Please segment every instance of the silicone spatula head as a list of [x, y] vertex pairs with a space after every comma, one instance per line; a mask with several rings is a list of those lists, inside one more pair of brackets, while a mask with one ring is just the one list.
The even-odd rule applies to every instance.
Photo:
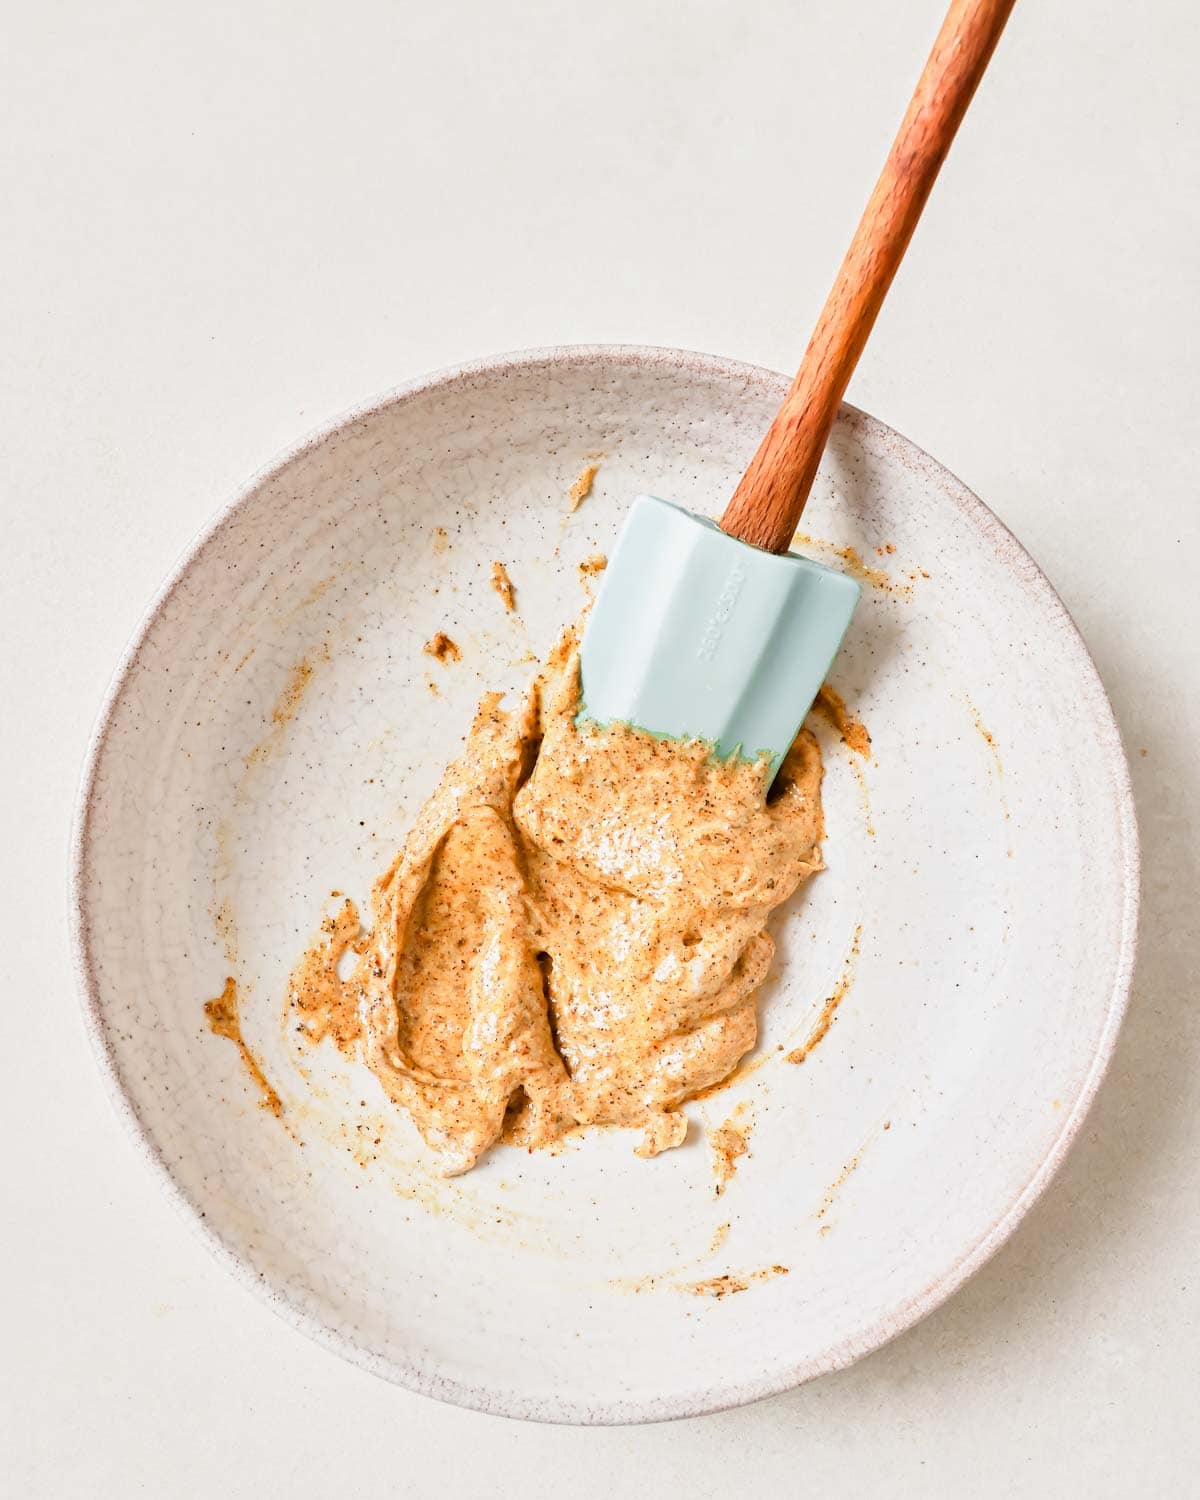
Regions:
[[834, 658], [860, 593], [855, 581], [787, 552], [845, 390], [946, 154], [1003, 29], [1014, 0], [953, 0], [790, 390], [721, 518], [720, 527], [657, 499], [639, 498], [624, 526], [581, 645], [582, 714], [601, 723], [622, 721], [659, 735], [708, 740], [719, 755], [766, 753], [776, 770]]
[[599, 723], [624, 722], [663, 737], [706, 740], [719, 757], [767, 755], [773, 777], [833, 662], [860, 595], [859, 584], [842, 574], [792, 554], [773, 555], [729, 536], [714, 523], [660, 499], [644, 495], [635, 501], [623, 526], [585, 630], [581, 648], [582, 717]]

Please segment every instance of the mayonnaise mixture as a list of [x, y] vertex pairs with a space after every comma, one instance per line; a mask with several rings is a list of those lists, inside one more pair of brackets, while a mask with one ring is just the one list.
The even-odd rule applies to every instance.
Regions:
[[[665, 741], [625, 726], [577, 728], [578, 660], [574, 633], [567, 634], [518, 710], [504, 712], [496, 694], [484, 697], [463, 753], [420, 813], [402, 851], [373, 890], [370, 926], [364, 933], [352, 902], [329, 920], [292, 975], [288, 997], [303, 1030], [314, 1043], [326, 1037], [366, 1062], [395, 1102], [407, 1109], [446, 1173], [467, 1171], [497, 1140], [546, 1145], [578, 1125], [609, 1122], [639, 1129], [641, 1156], [680, 1144], [688, 1128], [679, 1104], [728, 1076], [756, 1040], [755, 994], [774, 956], [765, 920], [821, 863], [821, 758], [813, 736], [801, 730], [767, 798], [765, 763], [715, 762], [703, 743]], [[348, 950], [357, 957], [347, 980], [337, 974]]]

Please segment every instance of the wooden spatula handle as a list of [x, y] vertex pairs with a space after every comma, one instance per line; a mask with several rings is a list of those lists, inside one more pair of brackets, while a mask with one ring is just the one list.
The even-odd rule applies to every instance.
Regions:
[[827, 300], [796, 377], [722, 517], [720, 525], [728, 533], [770, 552], [784, 552], [796, 530], [841, 400], [955, 134], [996, 45], [1015, 0], [953, 0], [878, 181]]

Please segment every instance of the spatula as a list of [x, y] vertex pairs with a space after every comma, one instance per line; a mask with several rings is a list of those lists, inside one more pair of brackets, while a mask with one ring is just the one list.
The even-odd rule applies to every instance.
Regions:
[[813, 483], [838, 407], [947, 152], [1004, 27], [1014, 0], [953, 0], [897, 135], [788, 393], [718, 524], [650, 495], [635, 499], [616, 544], [581, 644], [581, 718], [601, 724], [626, 722], [660, 737], [710, 741], [719, 757], [768, 755], [773, 778], [836, 656], [860, 595], [857, 581], [787, 551]]

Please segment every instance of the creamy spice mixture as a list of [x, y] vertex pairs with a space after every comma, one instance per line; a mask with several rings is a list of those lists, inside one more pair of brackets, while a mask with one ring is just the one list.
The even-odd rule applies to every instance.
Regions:
[[409, 1112], [446, 1173], [465, 1172], [499, 1139], [535, 1146], [551, 1143], [578, 1125], [610, 1123], [639, 1129], [638, 1153], [648, 1157], [682, 1142], [688, 1126], [680, 1104], [727, 1077], [756, 1041], [755, 994], [774, 956], [765, 920], [821, 863], [821, 759], [815, 738], [801, 730], [767, 798], [765, 763], [715, 762], [703, 743], [665, 741], [624, 726], [577, 728], [578, 662], [575, 634], [569, 631], [518, 709], [503, 711], [497, 694], [484, 697], [464, 750], [418, 816], [403, 849], [375, 886], [365, 930], [351, 901], [329, 918], [291, 976], [288, 999], [297, 1025], [314, 1044], [327, 1038], [371, 1068], [391, 1098]]

